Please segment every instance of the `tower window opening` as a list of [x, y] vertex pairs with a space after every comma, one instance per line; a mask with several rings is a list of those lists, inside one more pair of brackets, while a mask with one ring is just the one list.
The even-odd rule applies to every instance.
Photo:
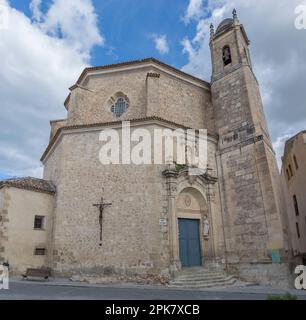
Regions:
[[299, 216], [299, 208], [297, 199], [296, 195], [293, 195], [293, 200], [295, 211], [296, 216]]
[[296, 227], [297, 233], [298, 238], [300, 238], [300, 232], [299, 225], [300, 224], [296, 223]]
[[293, 171], [291, 165], [289, 164], [288, 168], [289, 166], [289, 171], [292, 178], [293, 176]]
[[295, 165], [295, 166], [298, 171], [299, 166], [298, 168], [298, 164], [296, 156], [294, 154], [293, 158]]
[[231, 51], [229, 46], [225, 46], [223, 49], [223, 60], [224, 66], [226, 66], [232, 63], [231, 52]]

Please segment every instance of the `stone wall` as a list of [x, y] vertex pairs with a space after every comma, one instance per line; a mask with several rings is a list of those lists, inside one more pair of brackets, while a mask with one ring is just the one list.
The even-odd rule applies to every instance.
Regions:
[[228, 269], [230, 273], [234, 275], [238, 278], [246, 282], [257, 284], [271, 285], [276, 288], [288, 289], [289, 288], [294, 289], [294, 282], [295, 276], [293, 271], [289, 267], [289, 263], [277, 263], [273, 264], [269, 263], [264, 264], [260, 263], [246, 264], [248, 263], [240, 263], [238, 264], [231, 264]]
[[86, 89], [78, 87], [72, 90], [69, 106], [67, 125], [100, 123], [116, 121], [118, 119], [111, 111], [110, 99], [120, 93], [128, 98], [130, 106], [120, 119], [125, 120], [155, 116], [193, 128], [207, 129], [212, 133], [214, 133], [213, 113], [209, 86], [202, 83], [200, 80], [198, 84], [192, 84], [182, 78], [174, 76], [151, 66], [148, 66], [141, 69], [125, 71], [124, 72], [118, 71], [107, 74], [93, 76], [89, 76], [83, 85]]
[[[124, 276], [149, 274], [156, 275], [169, 275], [170, 258], [169, 247], [169, 225], [159, 225], [160, 219], [165, 219], [169, 221], [168, 193], [166, 181], [162, 173], [168, 167], [164, 165], [102, 165], [99, 160], [99, 152], [103, 144], [98, 140], [102, 127], [68, 131], [63, 134], [57, 146], [46, 159], [44, 178], [54, 182], [58, 190], [54, 215], [53, 252], [53, 260], [52, 267], [58, 274], [65, 275], [83, 274], [92, 275], [115, 274]], [[214, 236], [218, 256], [220, 256], [220, 249], [219, 245], [222, 241], [222, 233], [219, 233], [221, 227], [218, 203], [219, 199], [218, 188], [213, 188], [212, 195], [214, 206], [213, 219], [215, 226]], [[102, 196], [113, 205], [105, 209], [102, 228], [103, 240], [100, 246], [99, 210], [92, 205], [98, 203]], [[209, 146], [209, 163], [212, 170], [211, 174], [216, 176], [215, 154], [216, 142], [210, 141]], [[154, 128], [166, 128], [160, 124], [132, 123], [132, 130], [137, 127], [146, 128], [152, 133]], [[121, 135], [121, 127], [114, 127]]]
[[122, 93], [127, 96], [130, 102], [130, 106], [126, 113], [119, 119], [121, 120], [140, 118], [145, 117], [146, 95], [146, 82], [147, 70], [135, 70], [137, 71], [120, 72], [89, 77], [87, 81], [84, 85], [89, 90], [85, 90], [81, 88], [75, 88], [71, 93], [71, 97], [68, 112], [68, 125], [86, 124], [106, 122], [110, 122], [118, 120], [115, 115], [111, 112], [111, 106], [108, 101], [118, 92]]
[[[164, 270], [168, 264], [168, 253], [164, 249], [163, 234], [159, 225], [159, 218], [163, 211], [162, 186], [162, 169], [157, 166], [149, 165], [145, 166], [129, 165], [102, 165], [99, 161], [99, 152], [102, 145], [99, 141], [99, 130], [64, 135], [60, 143], [62, 153], [59, 157], [66, 160], [61, 162], [51, 162], [47, 161], [45, 177], [51, 179], [56, 167], [61, 171], [60, 177], [57, 181], [57, 199], [55, 213], [53, 264], [54, 270], [64, 274], [85, 273], [98, 273], [109, 272], [123, 274], [130, 272], [140, 274], [145, 271], [151, 273]], [[103, 222], [103, 236], [102, 247], [100, 243], [99, 210], [92, 205], [99, 202], [102, 196], [113, 204], [105, 210]]]
[[237, 143], [240, 134], [242, 139], [245, 139], [247, 135], [251, 137], [254, 132], [253, 123], [248, 94], [248, 87], [244, 79], [244, 70], [241, 68], [225, 76], [222, 80], [216, 81], [212, 84], [212, 98], [215, 115], [215, 123], [218, 133], [220, 136], [220, 148], [223, 148], [224, 143], [226, 148], [230, 142]]
[[224, 176], [223, 185], [225, 196], [225, 222], [228, 248], [229, 261], [255, 261], [266, 258], [266, 249], [268, 238], [268, 232], [266, 222], [266, 212], [264, 207], [262, 191], [256, 167], [256, 152], [254, 152], [254, 145], [249, 145], [239, 150], [230, 151], [221, 155], [220, 170]]

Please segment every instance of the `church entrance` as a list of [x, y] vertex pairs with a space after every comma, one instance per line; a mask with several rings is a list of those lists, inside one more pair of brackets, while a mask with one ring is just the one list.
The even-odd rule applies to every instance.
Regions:
[[182, 267], [193, 267], [202, 265], [201, 260], [201, 256], [200, 233], [200, 228], [199, 224], [200, 220], [194, 219], [179, 219], [179, 246], [180, 258]]

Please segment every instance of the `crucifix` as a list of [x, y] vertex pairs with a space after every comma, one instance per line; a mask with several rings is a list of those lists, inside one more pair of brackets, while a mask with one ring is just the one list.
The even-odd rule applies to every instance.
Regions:
[[97, 204], [93, 204], [93, 206], [98, 208], [100, 213], [99, 216], [100, 233], [100, 247], [102, 244], [102, 232], [103, 216], [103, 212], [105, 208], [112, 205], [112, 203], [108, 203], [104, 202], [104, 198], [102, 196], [100, 203]]

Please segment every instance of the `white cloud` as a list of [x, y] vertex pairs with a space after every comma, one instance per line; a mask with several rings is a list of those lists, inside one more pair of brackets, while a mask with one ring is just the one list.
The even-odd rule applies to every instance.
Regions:
[[57, 38], [62, 37], [68, 45], [73, 47], [82, 53], [88, 54], [94, 44], [104, 45], [104, 39], [100, 34], [99, 30], [97, 27], [97, 16], [95, 13], [91, 0], [54, 0], [53, 4], [44, 17], [44, 19], [40, 26], [44, 32]]
[[[251, 52], [254, 69], [260, 84], [265, 110], [274, 144], [277, 150], [277, 156], [280, 160], [283, 147], [284, 139], [289, 133], [293, 135], [306, 127], [306, 92], [304, 86], [306, 82], [306, 49], [305, 44], [306, 30], [297, 30], [294, 25], [296, 17], [295, 12], [295, 7], [301, 4], [301, 0], [229, 0], [209, 0], [205, 8], [198, 8], [195, 12], [202, 13], [207, 10], [209, 14], [199, 14], [187, 15], [190, 22], [191, 16], [197, 23], [197, 29], [193, 38], [185, 38], [182, 42], [183, 50], [188, 56], [188, 63], [181, 69], [209, 81], [211, 74], [211, 61], [209, 43], [209, 25], [212, 21], [216, 28], [223, 18], [231, 17], [233, 8], [237, 8], [239, 20], [244, 24], [251, 41]], [[195, 2], [190, 0], [188, 8], [194, 7]]]
[[198, 22], [197, 26], [197, 30], [196, 35], [192, 41], [194, 45], [200, 44], [200, 46], [205, 39], [206, 34], [207, 36], [207, 30], [209, 30], [209, 26], [208, 22], [203, 19], [202, 19]]
[[288, 133], [286, 133], [282, 136], [277, 137], [274, 143], [273, 142], [273, 147], [276, 153], [277, 161], [279, 168], [280, 169], [281, 169], [282, 163], [282, 158], [284, 151], [285, 142], [289, 139], [294, 135], [294, 130], [290, 129], [289, 129]]
[[30, 4], [30, 8], [32, 13], [32, 16], [34, 20], [40, 22], [43, 16], [43, 14], [40, 9], [41, 4], [42, 0], [32, 0]]
[[210, 59], [209, 52], [209, 35], [207, 31], [209, 27], [208, 21], [201, 19], [198, 23], [195, 37], [192, 39], [184, 38], [182, 42], [183, 49], [183, 53], [188, 53], [189, 63], [182, 68], [184, 72], [190, 73], [198, 77], [207, 79], [210, 77], [211, 69]]
[[[6, 7], [9, 13], [9, 29], [0, 31], [0, 54], [1, 58], [0, 89], [0, 125], [1, 129], [0, 142], [0, 173], [14, 176], [41, 175], [41, 166], [39, 159], [48, 142], [49, 134], [49, 120], [66, 117], [63, 102], [68, 93], [67, 88], [73, 84], [83, 69], [88, 66], [91, 47], [103, 44], [103, 38], [99, 33], [96, 16], [91, 1], [87, 0], [54, 0], [46, 14], [41, 13], [39, 7], [40, 1], [32, 1], [31, 8], [34, 16], [32, 21], [21, 12], [12, 8], [7, 0], [0, 0], [0, 4]], [[61, 11], [65, 4], [65, 10]]]
[[204, 9], [204, 1], [202, 0], [190, 0], [189, 4], [186, 11], [185, 15], [183, 19], [186, 24], [190, 22], [192, 19], [196, 20], [200, 18], [204, 15], [205, 10]]
[[163, 55], [169, 53], [169, 47], [168, 43], [167, 36], [163, 34], [164, 35], [153, 35], [152, 37], [155, 44], [155, 48], [159, 51], [159, 53]]

